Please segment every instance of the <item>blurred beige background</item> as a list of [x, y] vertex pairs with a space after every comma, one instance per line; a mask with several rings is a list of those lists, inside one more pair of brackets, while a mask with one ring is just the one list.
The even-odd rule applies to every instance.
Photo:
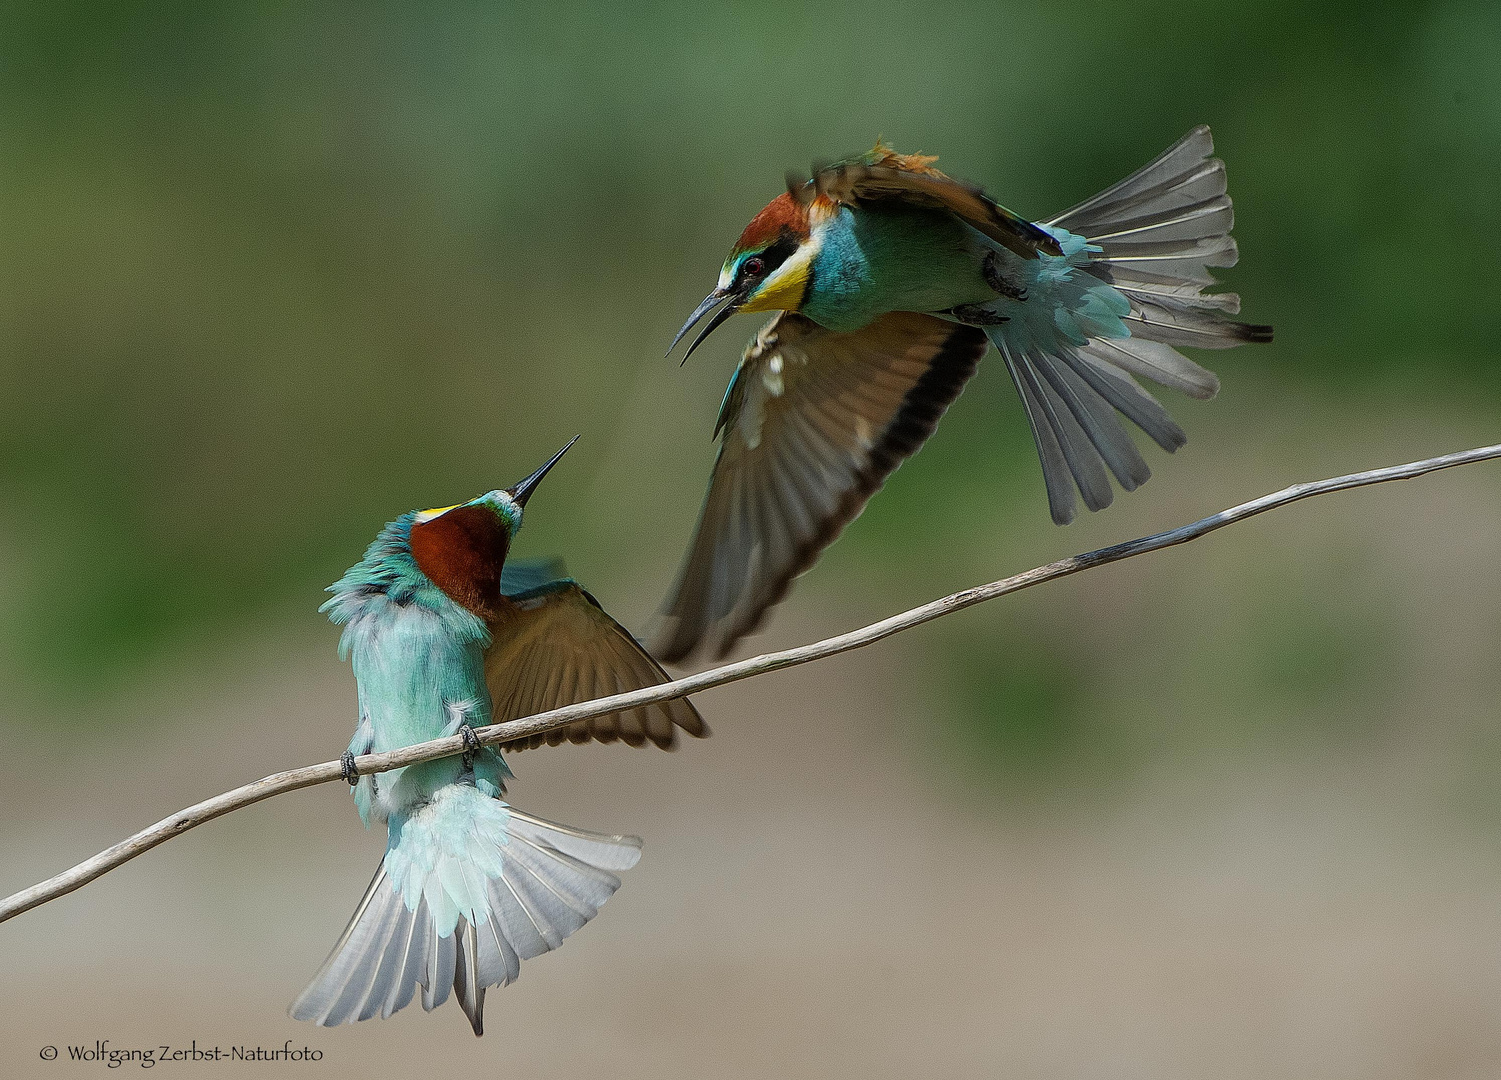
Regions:
[[[664, 7], [535, 13], [448, 2], [359, 8], [13, 4], [0, 18], [0, 596], [0, 892], [28, 886], [181, 806], [274, 770], [335, 757], [352, 729], [355, 687], [316, 604], [387, 519], [516, 480], [576, 431], [585, 436], [532, 506], [519, 554], [560, 553], [614, 614], [639, 629], [669, 583], [712, 461], [712, 414], [752, 319], [737, 320], [682, 368], [660, 355], [740, 227], [794, 166], [887, 139], [929, 153], [1036, 217], [1090, 195], [1206, 120], [1228, 164], [1245, 264], [1224, 275], [1278, 342], [1208, 358], [1226, 387], [1214, 403], [1169, 401], [1192, 440], [1143, 490], [1064, 531], [1051, 526], [1021, 413], [1001, 366], [987, 363], [936, 434], [782, 606], [755, 652], [832, 634], [964, 586], [1190, 520], [1290, 483], [1496, 441], [1501, 398], [1486, 255], [1501, 242], [1501, 218], [1485, 196], [1501, 183], [1501, 23], [1487, 4], [1327, 8], [1275, 2], [1206, 8], [957, 4], [930, 10]], [[198, 829], [70, 896], [0, 926], [0, 1076], [85, 1076], [105, 1067], [66, 1061], [69, 1044], [314, 1046], [319, 1064], [159, 1066], [180, 1073], [424, 1076], [432, 1070], [547, 1076], [1489, 1077], [1501, 1072], [1501, 578], [1501, 466], [1483, 466], [1315, 500], [1199, 541], [1012, 597], [847, 657], [703, 695], [714, 737], [670, 755], [608, 746], [529, 752], [515, 760], [517, 805], [586, 828], [642, 834], [646, 856], [596, 922], [487, 1000], [487, 1036], [475, 1041], [454, 1005], [332, 1031], [292, 1023], [284, 1010], [335, 940], [383, 849], [337, 784], [280, 798]]]

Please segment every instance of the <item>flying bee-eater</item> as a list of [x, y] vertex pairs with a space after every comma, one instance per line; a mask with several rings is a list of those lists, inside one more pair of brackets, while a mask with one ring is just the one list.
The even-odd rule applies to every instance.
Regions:
[[[344, 627], [339, 651], [352, 665], [358, 688], [359, 720], [344, 761], [346, 778], [354, 778], [354, 756], [465, 733], [466, 753], [358, 778], [353, 791], [362, 819], [387, 822], [389, 841], [379, 869], [329, 958], [289, 1011], [294, 1018], [330, 1025], [389, 1015], [410, 1003], [419, 984], [427, 1011], [445, 1002], [451, 990], [479, 1036], [486, 988], [514, 981], [522, 961], [554, 948], [592, 917], [621, 884], [616, 874], [636, 865], [642, 842], [635, 837], [599, 835], [532, 817], [501, 801], [511, 773], [497, 748], [480, 744], [473, 728], [667, 680], [659, 664], [556, 563], [507, 564], [507, 554], [530, 495], [568, 446], [519, 484], [449, 507], [406, 514], [386, 526], [358, 563], [333, 585], [322, 610]], [[680, 699], [594, 719], [502, 746], [506, 750], [593, 740], [673, 748], [677, 729], [702, 738], [708, 731], [691, 703]]]
[[1039, 454], [1052, 519], [1066, 525], [1075, 515], [1075, 487], [1091, 511], [1112, 503], [1111, 475], [1128, 492], [1147, 480], [1151, 471], [1115, 413], [1123, 414], [1168, 452], [1186, 443], [1185, 433], [1133, 375], [1206, 399], [1219, 389], [1215, 375], [1178, 353], [1177, 347], [1224, 348], [1271, 339], [1271, 328], [1234, 321], [1241, 302], [1233, 292], [1210, 293], [1210, 269], [1237, 262], [1224, 164], [1214, 157], [1210, 130], [1202, 125], [1127, 179], [1050, 219], [1032, 223], [933, 167], [934, 157], [900, 154], [880, 142], [865, 156], [817, 169], [811, 180], [789, 175], [786, 188], [748, 224], [723, 266], [717, 285], [678, 332], [673, 345], [718, 304], [723, 304], [687, 352], [735, 312], [777, 311], [747, 348], [725, 394], [714, 431], [721, 443], [697, 529], [655, 629], [654, 652], [665, 662], [679, 661], [705, 645], [720, 657], [753, 630], [906, 458], [921, 446], [994, 343], [1020, 394]]

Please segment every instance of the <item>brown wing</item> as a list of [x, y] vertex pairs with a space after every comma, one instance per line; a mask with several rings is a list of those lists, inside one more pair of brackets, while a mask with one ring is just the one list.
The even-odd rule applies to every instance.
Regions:
[[[519, 595], [491, 625], [493, 641], [485, 656], [485, 670], [496, 722], [516, 719], [566, 705], [667, 682], [669, 677], [627, 630], [614, 621], [580, 585], [567, 579]], [[546, 733], [502, 744], [503, 749], [514, 751], [548, 744], [621, 741], [639, 747], [648, 741], [666, 750], [674, 747], [677, 728], [699, 738], [709, 733], [695, 708], [684, 698], [579, 722]]]
[[661, 612], [653, 638], [656, 654], [666, 662], [680, 661], [706, 642], [721, 657], [785, 595], [793, 578], [809, 568], [903, 460], [921, 446], [974, 371], [989, 344], [982, 331], [916, 312], [891, 312], [854, 333], [836, 334], [797, 314], [781, 313], [765, 326], [747, 350], [728, 391], [719, 422], [724, 436], [695, 534], [676, 583]]
[[880, 143], [862, 158], [842, 162], [819, 169], [810, 183], [811, 195], [820, 195], [842, 204], [856, 204], [864, 200], [891, 198], [949, 210], [989, 237], [1026, 259], [1043, 252], [1057, 257], [1063, 253], [1057, 241], [1050, 233], [996, 203], [975, 185], [953, 179], [932, 166], [933, 156], [899, 154]]

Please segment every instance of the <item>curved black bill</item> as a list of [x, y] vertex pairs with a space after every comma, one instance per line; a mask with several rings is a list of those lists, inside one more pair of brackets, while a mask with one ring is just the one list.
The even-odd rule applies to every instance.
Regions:
[[545, 464], [536, 471], [518, 483], [513, 487], [506, 490], [514, 501], [523, 508], [531, 494], [544, 477], [580, 437], [576, 435]]
[[727, 300], [731, 301], [715, 315], [708, 325], [699, 335], [685, 353], [683, 363], [711, 332], [738, 309], [738, 298], [730, 290], [716, 288], [701, 302], [676, 334], [665, 355], [669, 355], [683, 337], [720, 301]]

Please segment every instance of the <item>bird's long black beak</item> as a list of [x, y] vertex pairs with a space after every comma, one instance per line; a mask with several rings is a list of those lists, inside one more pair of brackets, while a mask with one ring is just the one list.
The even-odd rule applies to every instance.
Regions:
[[524, 507], [531, 494], [541, 481], [578, 439], [577, 434], [543, 466], [511, 488], [507, 489], [507, 493], [519, 506]]
[[715, 288], [697, 307], [677, 333], [667, 351], [668, 356], [689, 330], [695, 325], [718, 303], [725, 300], [729, 301], [714, 317], [685, 352], [683, 363], [715, 329], [738, 310], [741, 297], [731, 290]]

